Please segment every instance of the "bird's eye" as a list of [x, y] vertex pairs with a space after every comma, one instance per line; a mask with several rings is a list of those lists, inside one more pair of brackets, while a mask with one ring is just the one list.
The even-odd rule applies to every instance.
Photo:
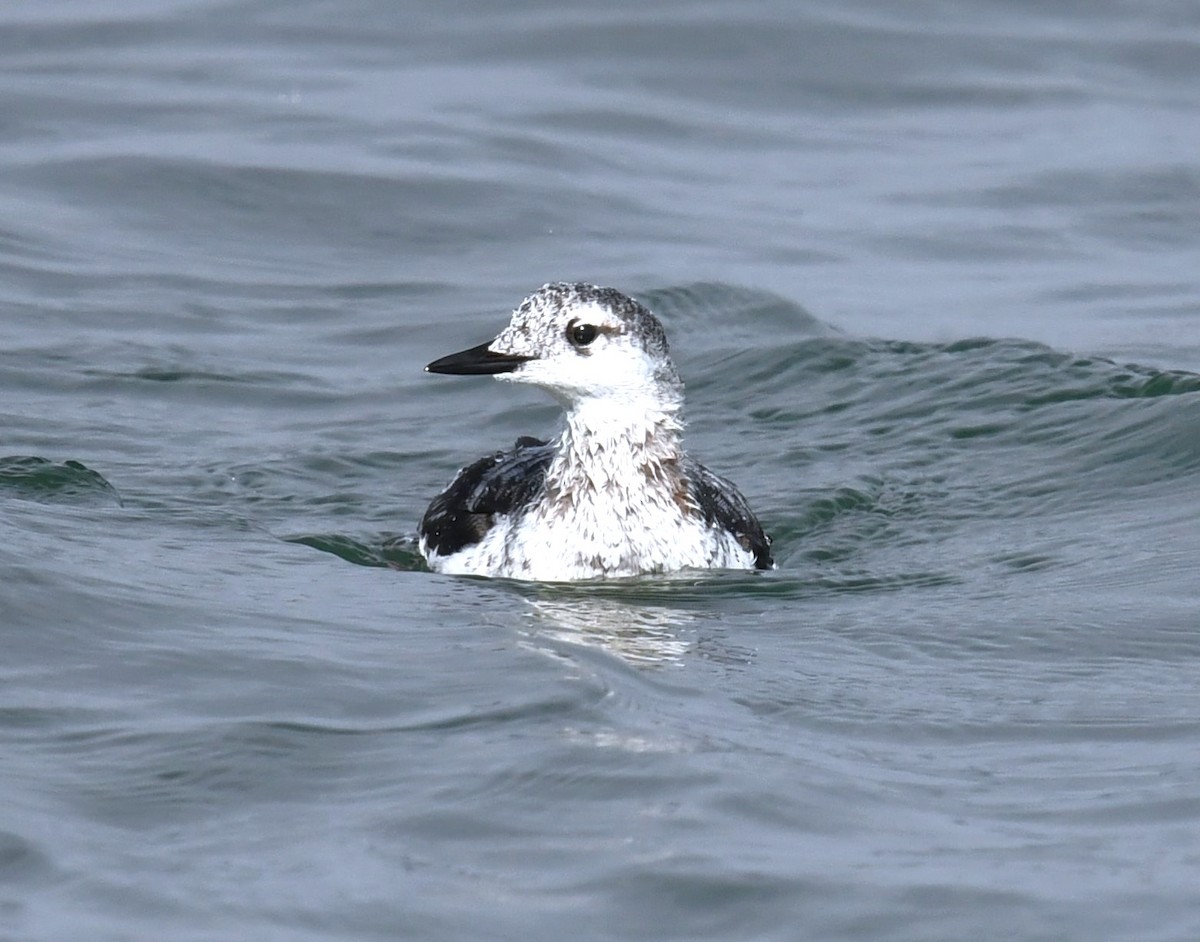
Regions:
[[567, 336], [571, 344], [577, 348], [589, 346], [596, 338], [598, 333], [596, 326], [590, 324], [578, 322], [572, 322], [568, 327], [567, 332]]

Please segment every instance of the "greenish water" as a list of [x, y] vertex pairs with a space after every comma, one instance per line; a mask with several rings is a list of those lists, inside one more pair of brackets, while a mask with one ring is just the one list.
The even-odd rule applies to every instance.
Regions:
[[[10, 4], [0, 16], [6, 139], [0, 153], [0, 715], [0, 937], [26, 940], [155, 939], [1191, 939], [1199, 933], [1200, 668], [1200, 339], [1196, 326], [1200, 19], [1168, 2], [1126, 10], [1001, 4], [820, 7], [765, 4], [471, 7], [441, 14], [375, 3], [278, 5], [249, 3]], [[550, 434], [558, 411], [534, 391], [422, 374], [430, 359], [492, 336], [527, 291], [553, 278], [592, 279], [638, 295], [662, 317], [687, 386], [689, 450], [740, 485], [773, 537], [779, 569], [552, 586], [427, 573], [411, 542], [424, 507], [461, 465], [524, 434]]]

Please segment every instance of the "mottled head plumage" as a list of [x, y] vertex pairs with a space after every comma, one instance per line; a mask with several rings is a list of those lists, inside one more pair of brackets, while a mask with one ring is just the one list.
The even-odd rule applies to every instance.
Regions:
[[546, 284], [529, 296], [515, 309], [509, 330], [533, 341], [546, 346], [547, 335], [554, 332], [555, 323], [567, 313], [594, 305], [610, 314], [626, 328], [631, 338], [653, 357], [669, 360], [669, 347], [664, 329], [658, 319], [641, 303], [615, 289], [584, 283], [553, 282]]
[[513, 312], [510, 323], [487, 347], [492, 356], [520, 357], [527, 361], [497, 378], [541, 385], [568, 398], [585, 395], [601, 395], [608, 391], [630, 395], [643, 386], [650, 395], [658, 388], [665, 396], [676, 397], [682, 386], [671, 358], [665, 331], [656, 317], [643, 304], [615, 289], [584, 283], [550, 282], [526, 298]]

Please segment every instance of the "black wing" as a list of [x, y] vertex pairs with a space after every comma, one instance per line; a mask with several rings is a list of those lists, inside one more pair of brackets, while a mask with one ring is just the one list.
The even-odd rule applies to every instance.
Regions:
[[496, 515], [509, 515], [534, 501], [543, 490], [546, 470], [553, 456], [553, 448], [546, 442], [530, 437], [520, 437], [512, 450], [487, 456], [460, 470], [450, 485], [432, 501], [421, 522], [419, 532], [430, 549], [444, 556], [480, 541], [492, 526]]
[[744, 498], [732, 482], [712, 472], [688, 457], [685, 461], [684, 470], [692, 496], [708, 524], [718, 526], [732, 533], [743, 548], [754, 555], [755, 568], [770, 569], [775, 565], [770, 551], [771, 539], [765, 532]]

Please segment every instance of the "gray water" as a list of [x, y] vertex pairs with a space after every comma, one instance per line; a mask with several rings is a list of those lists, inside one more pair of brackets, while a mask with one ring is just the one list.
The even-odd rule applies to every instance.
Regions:
[[[7, 0], [0, 21], [0, 938], [17, 940], [700, 939], [845, 940], [1192, 940], [1200, 934], [1200, 8], [1191, 2], [514, 3]], [[555, 586], [442, 577], [425, 572], [410, 543], [424, 506], [462, 464], [521, 435], [552, 432], [557, 411], [534, 391], [422, 374], [426, 361], [490, 337], [528, 291], [553, 279], [589, 279], [637, 294], [663, 318], [688, 387], [690, 450], [740, 485], [774, 537], [779, 571]]]

